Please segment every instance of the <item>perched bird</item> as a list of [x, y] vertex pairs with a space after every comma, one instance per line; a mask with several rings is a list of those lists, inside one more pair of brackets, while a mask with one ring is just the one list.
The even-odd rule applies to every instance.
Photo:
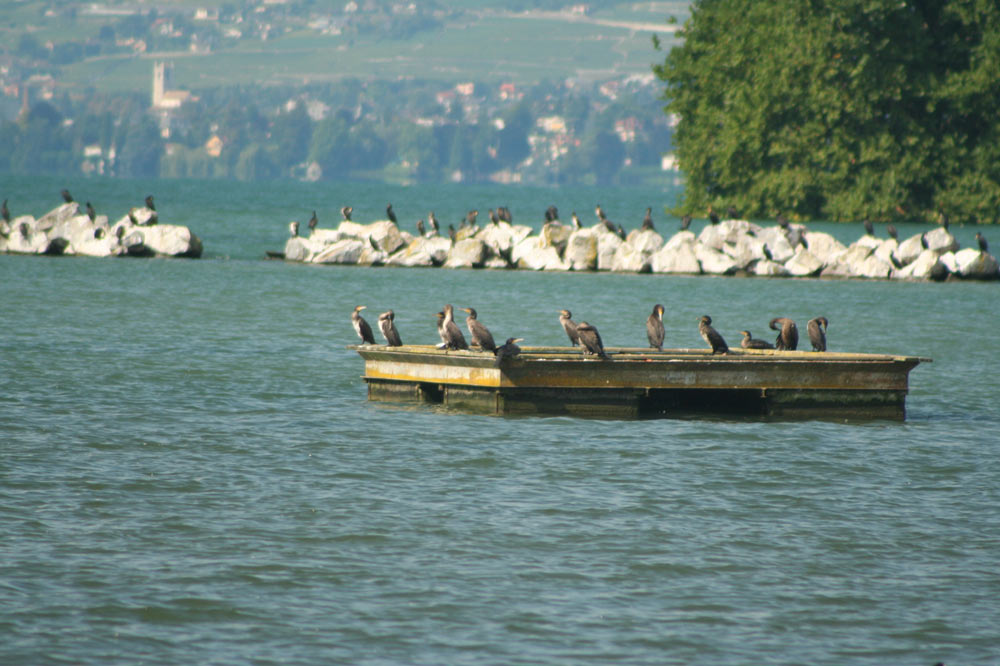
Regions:
[[380, 330], [388, 346], [402, 346], [401, 339], [394, 323], [394, 313], [391, 309], [379, 315], [378, 320]]
[[96, 217], [96, 213], [93, 207], [89, 201], [85, 205], [86, 213], [91, 222], [94, 222]]
[[582, 224], [575, 211], [571, 213], [571, 218], [574, 229], [582, 229]]
[[482, 350], [495, 352], [498, 348], [488, 328], [477, 319], [477, 311], [473, 308], [460, 308], [469, 314], [466, 320], [467, 327], [469, 331], [471, 339], [471, 344], [480, 347]]
[[491, 223], [495, 225], [499, 224], [500, 220], [498, 213], [491, 208], [489, 211], [489, 216]]
[[948, 215], [941, 211], [939, 212], [938, 223], [946, 230], [948, 230], [950, 222]]
[[699, 332], [702, 338], [711, 346], [713, 354], [728, 354], [728, 347], [722, 336], [711, 326], [712, 320], [710, 316], [706, 315], [699, 318]]
[[420, 236], [426, 236], [426, 229], [424, 223], [425, 222], [421, 219], [416, 222], [416, 227]]
[[920, 239], [921, 245], [923, 249], [929, 249], [929, 245], [927, 240], [926, 237], [926, 232], [925, 232], [921, 234]]
[[156, 209], [154, 203], [153, 195], [146, 195], [144, 202], [146, 207], [154, 212]]
[[521, 338], [512, 338], [507, 339], [505, 343], [499, 347], [496, 348], [494, 352], [496, 358], [494, 363], [495, 367], [499, 367], [505, 358], [510, 358], [518, 355], [522, 351], [516, 343], [524, 340]]
[[572, 346], [576, 346], [580, 344], [580, 341], [576, 323], [571, 320], [572, 314], [569, 310], [563, 309], [559, 311], [560, 314], [559, 321], [570, 340]]
[[643, 221], [640, 228], [643, 230], [654, 230], [654, 227], [651, 215], [651, 207], [647, 207]]
[[715, 225], [719, 224], [720, 220], [719, 216], [715, 213], [711, 206], [708, 211], [710, 224]]
[[364, 318], [360, 315], [360, 311], [367, 307], [359, 304], [354, 309], [351, 316], [352, 324], [356, 332], [364, 344], [376, 344], [374, 338], [371, 328]]
[[781, 213], [779, 213], [776, 218], [776, 221], [780, 228], [787, 231], [789, 227], [789, 222], [787, 218]]
[[608, 360], [609, 358], [605, 352], [601, 336], [595, 327], [586, 322], [579, 322], [576, 328], [583, 351], [584, 355], [596, 355], [603, 359]]
[[94, 238], [99, 240], [104, 238], [106, 232], [104, 227], [97, 227], [94, 231]]
[[62, 189], [60, 193], [65, 203], [72, 203], [74, 200], [68, 189]]
[[866, 235], [874, 236], [874, 230], [873, 223], [869, 220], [865, 219], [863, 223]]
[[[293, 237], [297, 237], [299, 234], [299, 221], [292, 221], [289, 225], [290, 235]], [[135, 217], [130, 214], [130, 218], [134, 225], [136, 222]]]
[[688, 230], [692, 221], [691, 215], [687, 214], [682, 217], [681, 221], [680, 230], [683, 231]]
[[988, 244], [987, 240], [980, 232], [976, 232], [975, 237], [977, 241], [979, 248], [982, 252], [988, 252]]
[[650, 346], [660, 351], [663, 351], [663, 343], [665, 335], [665, 331], [662, 319], [665, 309], [662, 304], [656, 304], [648, 318], [646, 323], [647, 335]]
[[449, 236], [452, 244], [454, 245], [457, 241], [457, 232], [453, 224], [449, 224], [448, 229]]
[[444, 308], [443, 312], [439, 313], [439, 320], [438, 324], [439, 334], [446, 349], [467, 350], [468, 346], [460, 330], [454, 321], [452, 305], [448, 304]]
[[546, 210], [544, 218], [546, 222], [550, 222], [557, 221], [559, 218], [557, 207], [551, 204]]
[[430, 211], [428, 217], [428, 221], [435, 235], [439, 235], [439, 224], [437, 219], [433, 211]]
[[747, 349], [774, 349], [774, 346], [770, 343], [761, 339], [753, 339], [750, 332], [746, 330], [740, 332], [744, 336], [741, 342], [741, 347]]
[[887, 226], [887, 233], [889, 237], [893, 239], [898, 240], [898, 231], [894, 225], [891, 224]]
[[348, 206], [344, 205], [340, 210], [343, 219], [347, 221], [351, 221], [351, 217], [353, 210], [352, 206]]
[[828, 320], [824, 317], [820, 316], [809, 320], [807, 324], [807, 331], [814, 351], [819, 352], [826, 352], [826, 330], [828, 326]]
[[318, 218], [316, 212], [312, 210], [312, 216], [308, 222], [308, 226], [311, 232], [313, 230], [318, 226]]
[[391, 203], [389, 203], [386, 208], [387, 219], [396, 224], [397, 220], [396, 216], [393, 210], [393, 207]]
[[770, 321], [769, 328], [773, 330], [779, 331], [775, 344], [776, 350], [788, 350], [793, 351], [797, 349], [798, 339], [797, 327], [794, 321], [789, 318], [783, 317], [776, 317]]
[[501, 207], [501, 213], [500, 215], [501, 219], [511, 225], [513, 220], [510, 210], [507, 206]]
[[476, 225], [478, 214], [477, 208], [472, 210], [468, 211], [465, 218], [465, 222], [467, 226], [472, 227]]
[[603, 222], [607, 219], [604, 211], [601, 205], [597, 204], [595, 208], [595, 212], [599, 220]]
[[0, 206], [0, 215], [5, 222], [10, 222], [10, 213], [7, 205], [8, 199], [5, 198], [3, 201], [2, 206]]

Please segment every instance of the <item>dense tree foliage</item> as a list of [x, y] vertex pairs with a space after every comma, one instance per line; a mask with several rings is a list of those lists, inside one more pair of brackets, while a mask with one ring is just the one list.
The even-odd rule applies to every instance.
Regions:
[[683, 45], [674, 48], [654, 70], [666, 83], [667, 111], [680, 117], [674, 139], [679, 164], [688, 181], [680, 210], [693, 213], [733, 206], [747, 217], [773, 217], [779, 212], [800, 218], [850, 220], [936, 219], [942, 212], [954, 221], [998, 222], [1000, 205], [1000, 6], [993, 0], [782, 0], [748, 3], [741, 0], [697, 0], [683, 29]]

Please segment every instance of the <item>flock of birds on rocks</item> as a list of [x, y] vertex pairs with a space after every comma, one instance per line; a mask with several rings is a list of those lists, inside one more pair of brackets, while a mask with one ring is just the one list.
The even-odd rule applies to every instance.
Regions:
[[[466, 322], [472, 346], [495, 355], [495, 365], [499, 367], [505, 358], [516, 356], [521, 350], [517, 344], [524, 338], [509, 337], [503, 345], [497, 345], [489, 329], [479, 319], [475, 308], [459, 308], [467, 313]], [[559, 311], [559, 321], [572, 345], [581, 347], [584, 356], [593, 356], [605, 360], [610, 360], [597, 327], [585, 321], [573, 322], [571, 310], [563, 309]], [[752, 336], [749, 330], [743, 330], [742, 349], [794, 351], [798, 348], [799, 336], [796, 323], [788, 317], [774, 317], [768, 325], [778, 333], [774, 344]], [[449, 350], [469, 350], [470, 346], [454, 318], [454, 307], [448, 303], [436, 316], [438, 333], [441, 341], [437, 348]], [[646, 322], [647, 339], [651, 348], [662, 352], [665, 333], [663, 322], [664, 306], [656, 303]], [[712, 354], [728, 354], [729, 348], [723, 337], [712, 325], [712, 317], [705, 315], [698, 319], [699, 334], [712, 349]], [[829, 322], [825, 316], [819, 316], [808, 321], [807, 332], [814, 352], [827, 351], [826, 333]], [[391, 309], [378, 315], [378, 325], [388, 347], [402, 346], [402, 341], [395, 323], [395, 314]], [[367, 306], [357, 305], [351, 315], [352, 324], [363, 345], [377, 345], [371, 326], [360, 314]]]

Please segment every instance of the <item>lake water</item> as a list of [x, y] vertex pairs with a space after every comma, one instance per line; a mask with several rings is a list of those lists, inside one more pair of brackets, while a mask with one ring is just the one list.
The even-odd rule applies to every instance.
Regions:
[[[289, 221], [319, 212], [321, 226], [336, 226], [340, 205], [353, 204], [357, 221], [376, 220], [391, 200], [404, 228], [433, 208], [446, 224], [470, 209], [510, 205], [516, 220], [537, 224], [549, 203], [592, 222], [596, 202], [631, 229], [650, 205], [661, 233], [677, 228], [660, 210], [675, 199], [674, 189], [403, 187], [363, 184], [90, 181], [66, 180], [74, 196], [116, 219], [153, 192], [162, 221], [189, 225], [205, 244], [202, 260], [0, 257], [0, 663], [7, 664], [725, 664], [1000, 664], [1000, 408], [998, 284], [873, 282], [307, 266], [264, 260], [265, 251], [282, 249]], [[907, 421], [855, 423], [697, 419], [637, 421], [487, 417], [430, 407], [368, 403], [349, 313], [360, 302], [371, 315], [393, 307], [404, 343], [437, 343], [434, 314], [446, 303], [475, 307], [498, 339], [517, 335], [528, 345], [565, 344], [556, 311], [564, 307], [597, 326], [609, 346], [645, 345], [644, 320], [657, 301], [666, 304], [667, 347], [701, 347], [696, 318], [708, 313], [732, 345], [744, 327], [765, 338], [771, 316], [828, 317], [830, 350], [896, 353], [934, 358], [911, 372]], [[14, 214], [41, 214], [58, 205], [59, 180], [1, 177], [0, 188]], [[849, 242], [861, 234], [858, 226], [816, 225]], [[956, 230], [963, 247], [971, 245], [974, 229]]]

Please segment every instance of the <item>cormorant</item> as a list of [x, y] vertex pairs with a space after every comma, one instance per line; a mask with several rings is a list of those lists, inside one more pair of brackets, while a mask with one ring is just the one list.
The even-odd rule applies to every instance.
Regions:
[[740, 332], [744, 336], [741, 342], [741, 347], [748, 349], [774, 349], [774, 346], [770, 343], [761, 339], [753, 339], [750, 332], [747, 329]]
[[472, 210], [468, 211], [465, 218], [465, 222], [467, 226], [471, 227], [475, 226], [477, 220], [478, 212], [477, 208]]
[[491, 223], [495, 225], [499, 224], [500, 219], [498, 214], [491, 208], [489, 211], [489, 216]]
[[386, 208], [387, 219], [395, 224], [398, 221], [395, 214], [391, 203], [389, 203]]
[[950, 224], [948, 215], [941, 211], [939, 213], [938, 222], [945, 230], [949, 230], [949, 224]]
[[646, 322], [647, 336], [651, 347], [663, 352], [663, 343], [665, 335], [665, 331], [662, 319], [665, 309], [662, 304], [656, 304]]
[[651, 215], [651, 207], [647, 207], [646, 211], [645, 216], [642, 223], [640, 228], [643, 230], [654, 230], [654, 227]]
[[457, 242], [457, 232], [452, 224], [449, 224], [448, 230], [451, 241], [453, 245]]
[[488, 328], [477, 319], [477, 311], [473, 308], [460, 308], [469, 315], [466, 319], [467, 327], [470, 333], [472, 345], [479, 346], [482, 350], [496, 352], [497, 346]]
[[60, 193], [65, 203], [72, 203], [74, 200], [68, 189], [62, 189]]
[[378, 320], [380, 330], [387, 343], [388, 346], [400, 346], [403, 344], [394, 323], [394, 313], [391, 309], [379, 315]]
[[596, 355], [603, 359], [610, 359], [605, 352], [602, 340], [599, 333], [595, 327], [586, 322], [579, 322], [576, 327], [580, 343], [583, 348], [584, 355]]
[[709, 218], [710, 224], [715, 225], [719, 224], [720, 220], [718, 215], [713, 211], [710, 206], [708, 213], [709, 213]]
[[887, 225], [887, 233], [889, 237], [898, 241], [898, 232], [895, 226], [891, 224]]
[[929, 249], [929, 245], [926, 238], [926, 232], [925, 232], [921, 234], [920, 239], [921, 245], [923, 249]]
[[982, 252], [988, 252], [988, 244], [987, 240], [980, 232], [976, 232], [975, 237], [977, 241], [979, 247]]
[[706, 315], [699, 318], [699, 332], [702, 338], [711, 346], [713, 354], [728, 354], [728, 347], [722, 336], [711, 326], [712, 320], [710, 316]]
[[426, 229], [424, 223], [425, 222], [421, 219], [416, 222], [416, 227], [421, 237], [426, 236]]
[[308, 226], [311, 232], [318, 226], [318, 218], [316, 212], [314, 210], [310, 219], [308, 223]]
[[428, 221], [435, 235], [439, 235], [439, 224], [437, 219], [433, 211], [430, 211], [428, 217]]
[[373, 236], [369, 234], [368, 239], [371, 248], [375, 251], [380, 253], [381, 249], [377, 242], [375, 241]]
[[552, 222], [558, 220], [559, 218], [557, 207], [553, 205], [551, 205], [546, 209], [544, 218], [546, 222]]
[[828, 320], [824, 317], [820, 316], [809, 320], [807, 324], [807, 331], [814, 351], [819, 352], [826, 352], [826, 330], [828, 326]]
[[873, 223], [869, 220], [865, 219], [863, 224], [866, 234], [870, 236], [874, 236], [874, 230]]
[[690, 225], [692, 221], [691, 215], [687, 214], [682, 217], [680, 227], [681, 231], [689, 230]]
[[354, 309], [351, 316], [353, 326], [356, 332], [364, 344], [376, 344], [374, 338], [371, 328], [364, 318], [360, 315], [360, 311], [367, 307], [359, 304]]
[[8, 199], [5, 198], [3, 201], [2, 206], [0, 206], [0, 215], [5, 222], [10, 222], [10, 213], [7, 205]]
[[571, 320], [572, 314], [569, 310], [563, 309], [559, 311], [560, 315], [559, 320], [570, 341], [573, 346], [579, 345], [580, 341], [576, 323]]
[[505, 358], [517, 356], [522, 351], [516, 343], [524, 340], [521, 338], [512, 338], [507, 339], [505, 343], [499, 347], [496, 348], [494, 352], [495, 356], [495, 367], [499, 367]]
[[582, 224], [575, 211], [571, 214], [571, 218], [574, 229], [582, 229]]
[[146, 195], [144, 202], [146, 207], [150, 210], [155, 211], [156, 209], [154, 204], [154, 200], [152, 195]]
[[344, 220], [351, 221], [351, 216], [354, 209], [350, 206], [343, 206], [340, 211]]
[[[299, 234], [299, 221], [292, 221], [289, 226], [290, 233], [292, 237], [297, 237]], [[130, 218], [133, 224], [137, 223], [136, 222], [135, 218], [130, 214]]]
[[454, 321], [452, 305], [449, 304], [444, 306], [444, 311], [439, 314], [439, 334], [447, 349], [467, 350], [468, 346], [460, 330]]
[[779, 213], [776, 218], [776, 221], [780, 228], [787, 231], [789, 227], [789, 222], [787, 218], [781, 213]]
[[510, 210], [507, 206], [502, 207], [501, 219], [509, 224], [512, 224], [513, 220]]
[[798, 339], [797, 327], [794, 321], [786, 317], [776, 317], [770, 321], [769, 328], [773, 330], [779, 331], [775, 344], [776, 350], [788, 350], [793, 351], [797, 349]]
[[595, 212], [600, 221], [604, 222], [607, 219], [604, 211], [600, 204], [597, 204], [595, 208]]
[[86, 213], [91, 222], [95, 222], [96, 213], [93, 207], [89, 201], [85, 205]]

